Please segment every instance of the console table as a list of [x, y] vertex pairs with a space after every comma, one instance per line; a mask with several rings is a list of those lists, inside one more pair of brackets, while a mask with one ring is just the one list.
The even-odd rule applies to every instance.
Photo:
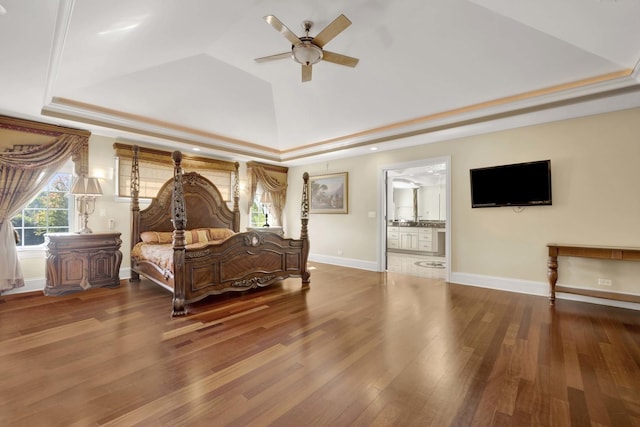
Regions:
[[547, 245], [548, 249], [548, 267], [547, 274], [550, 287], [550, 304], [554, 305], [556, 291], [579, 294], [596, 297], [614, 299], [631, 302], [640, 302], [640, 298], [632, 295], [617, 294], [595, 290], [584, 290], [562, 286], [556, 286], [558, 275], [558, 256], [577, 257], [599, 259], [604, 259], [626, 261], [640, 261], [640, 248], [632, 247], [617, 247], [573, 245], [551, 243]]

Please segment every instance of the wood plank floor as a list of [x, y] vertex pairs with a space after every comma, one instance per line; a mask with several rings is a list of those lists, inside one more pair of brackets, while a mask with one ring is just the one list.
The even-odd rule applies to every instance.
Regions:
[[23, 426], [168, 425], [389, 426], [510, 426], [640, 426], [640, 312], [561, 300], [552, 309], [545, 298], [449, 284], [439, 280], [372, 272], [313, 263], [311, 288], [302, 291], [299, 278], [266, 289], [211, 298], [192, 306], [189, 317], [170, 319], [171, 295], [146, 281], [136, 286], [123, 282], [119, 289], [96, 289], [60, 297], [47, 297], [34, 293], [0, 297], [0, 425]]

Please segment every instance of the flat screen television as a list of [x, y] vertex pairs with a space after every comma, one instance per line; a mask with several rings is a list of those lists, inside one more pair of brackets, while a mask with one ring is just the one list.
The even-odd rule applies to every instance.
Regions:
[[488, 207], [515, 206], [552, 205], [551, 171], [550, 160], [543, 160], [530, 162], [504, 165], [473, 169], [470, 170], [472, 208]]

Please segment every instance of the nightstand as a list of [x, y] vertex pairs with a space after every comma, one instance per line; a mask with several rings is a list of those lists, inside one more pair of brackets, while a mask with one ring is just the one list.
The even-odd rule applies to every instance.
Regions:
[[46, 283], [44, 291], [45, 295], [57, 295], [99, 287], [119, 287], [119, 270], [122, 259], [122, 254], [119, 249], [121, 245], [120, 233], [100, 233], [88, 234], [66, 233], [51, 233], [45, 235], [45, 244], [47, 252], [46, 265]]

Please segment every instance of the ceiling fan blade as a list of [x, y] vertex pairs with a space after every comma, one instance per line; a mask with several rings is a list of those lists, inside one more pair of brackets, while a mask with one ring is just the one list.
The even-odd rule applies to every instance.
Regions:
[[269, 24], [291, 42], [292, 46], [293, 45], [300, 43], [300, 39], [277, 18], [273, 15], [269, 15], [264, 17], [265, 21]]
[[312, 65], [301, 65], [302, 69], [302, 82], [306, 82], [311, 81], [312, 77]]
[[337, 64], [350, 67], [354, 67], [358, 64], [359, 60], [358, 58], [351, 57], [344, 55], [324, 50], [323, 53], [323, 60]]
[[259, 63], [288, 58], [291, 58], [291, 52], [285, 52], [277, 54], [276, 54], [264, 57], [256, 58], [253, 60]]
[[352, 22], [342, 14], [333, 21], [322, 30], [318, 35], [313, 38], [313, 43], [322, 48], [323, 46], [352, 24]]

